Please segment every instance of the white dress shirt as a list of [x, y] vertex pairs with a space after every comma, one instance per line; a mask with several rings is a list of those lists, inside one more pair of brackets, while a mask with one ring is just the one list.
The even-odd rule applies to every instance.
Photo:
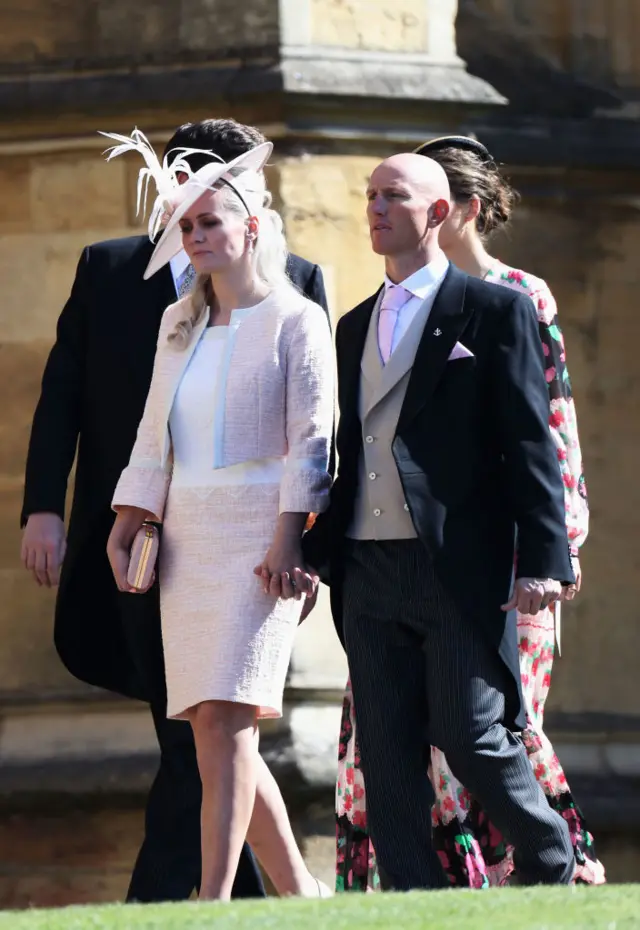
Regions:
[[189, 259], [185, 251], [183, 249], [170, 259], [170, 266], [177, 295], [178, 293], [178, 283], [180, 278], [189, 264]]
[[[419, 269], [403, 281], [397, 283], [413, 295], [398, 311], [396, 324], [394, 329], [391, 347], [392, 354], [407, 331], [418, 311], [425, 301], [430, 300], [429, 312], [450, 265], [443, 253], [435, 260]], [[385, 275], [385, 289], [395, 284]]]

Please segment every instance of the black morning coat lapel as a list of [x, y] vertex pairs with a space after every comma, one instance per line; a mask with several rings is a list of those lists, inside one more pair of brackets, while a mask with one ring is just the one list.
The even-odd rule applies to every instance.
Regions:
[[450, 354], [466, 327], [473, 313], [473, 308], [465, 298], [467, 276], [454, 266], [450, 265], [433, 305], [417, 350], [398, 424], [398, 434], [409, 424], [429, 400], [445, 370]]

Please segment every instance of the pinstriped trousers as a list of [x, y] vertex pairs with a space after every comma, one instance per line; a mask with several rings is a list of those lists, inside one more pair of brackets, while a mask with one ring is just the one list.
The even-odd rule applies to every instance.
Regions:
[[435, 797], [427, 773], [430, 743], [444, 751], [454, 775], [482, 802], [489, 816], [514, 848], [514, 860], [520, 883], [568, 883], [573, 875], [574, 855], [566, 822], [552, 810], [535, 778], [521, 740], [504, 726], [506, 695], [514, 688], [507, 668], [480, 631], [461, 614], [437, 578], [424, 546], [417, 540], [373, 542], [349, 540], [346, 547], [343, 589], [343, 625], [357, 720], [369, 822], [383, 889], [444, 888], [445, 876], [431, 842], [431, 808]]

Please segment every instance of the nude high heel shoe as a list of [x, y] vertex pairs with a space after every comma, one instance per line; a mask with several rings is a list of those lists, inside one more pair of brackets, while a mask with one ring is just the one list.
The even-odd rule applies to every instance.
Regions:
[[318, 898], [329, 898], [334, 896], [334, 892], [323, 882], [317, 878], [315, 878], [316, 883], [318, 887]]

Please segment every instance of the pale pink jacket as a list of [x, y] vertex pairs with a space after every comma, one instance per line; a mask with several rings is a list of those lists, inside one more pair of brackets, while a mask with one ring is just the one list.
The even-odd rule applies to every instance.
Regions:
[[[321, 513], [327, 506], [331, 481], [328, 468], [334, 413], [334, 354], [329, 326], [324, 310], [288, 286], [273, 292], [258, 306], [232, 312], [221, 370], [215, 418], [215, 440], [212, 457], [212, 470], [253, 460], [286, 456], [286, 469], [280, 485], [280, 512]], [[161, 321], [151, 385], [128, 467], [122, 472], [111, 503], [115, 510], [123, 506], [141, 507], [161, 522], [172, 474], [171, 442], [168, 423], [177, 388], [208, 322], [208, 312], [194, 329], [188, 346], [182, 350], [168, 339], [179, 321], [190, 316], [190, 296], [168, 307]]]

